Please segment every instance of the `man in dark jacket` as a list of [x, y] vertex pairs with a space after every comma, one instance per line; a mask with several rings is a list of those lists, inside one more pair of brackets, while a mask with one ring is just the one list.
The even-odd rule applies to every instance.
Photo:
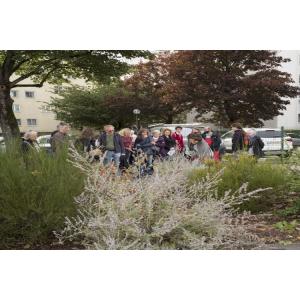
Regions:
[[60, 122], [57, 127], [57, 130], [52, 133], [50, 139], [50, 143], [53, 154], [54, 153], [56, 152], [68, 143], [68, 133], [70, 130], [70, 126], [67, 124], [63, 122]]
[[254, 129], [250, 129], [248, 132], [249, 137], [248, 152], [249, 154], [254, 156], [257, 158], [259, 158], [263, 156], [264, 154], [263, 152], [264, 144], [262, 140], [259, 136], [256, 135], [256, 131]]
[[233, 132], [232, 143], [232, 153], [235, 153], [244, 149], [244, 132], [241, 125], [239, 123], [236, 123], [232, 124], [232, 129], [234, 133]]
[[114, 126], [110, 125], [107, 125], [103, 127], [105, 132], [101, 134], [98, 140], [99, 142], [99, 146], [104, 148], [106, 152], [105, 157], [103, 162], [105, 166], [106, 165], [110, 164], [113, 160], [117, 170], [118, 174], [120, 174], [119, 166], [120, 164], [120, 159], [121, 155], [125, 155], [125, 149], [120, 135], [114, 131]]

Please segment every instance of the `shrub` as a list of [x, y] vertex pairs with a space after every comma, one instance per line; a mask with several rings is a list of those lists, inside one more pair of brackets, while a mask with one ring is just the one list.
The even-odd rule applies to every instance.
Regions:
[[234, 193], [218, 197], [215, 192], [219, 179], [220, 174], [211, 177], [204, 178], [190, 186], [187, 185], [187, 177], [192, 165], [187, 161], [179, 158], [173, 161], [166, 161], [157, 165], [154, 175], [133, 180], [112, 177], [110, 173], [100, 170], [98, 166], [92, 166], [86, 163], [78, 154], [74, 153], [75, 165], [87, 174], [84, 192], [75, 199], [78, 206], [78, 214], [76, 218], [67, 218], [64, 230], [55, 234], [61, 243], [72, 241], [81, 242], [87, 249], [237, 249], [254, 247], [259, 243], [256, 237], [248, 232], [242, 222], [236, 222], [235, 212], [231, 205], [246, 201], [253, 194], [248, 194], [243, 186]]
[[224, 170], [217, 188], [218, 192], [221, 196], [230, 190], [234, 191], [240, 187], [243, 183], [248, 183], [248, 190], [251, 191], [262, 188], [273, 188], [269, 190], [266, 190], [257, 197], [252, 199], [246, 203], [242, 203], [239, 208], [242, 210], [248, 210], [252, 212], [257, 212], [269, 209], [275, 203], [283, 198], [286, 192], [290, 177], [289, 173], [286, 167], [279, 164], [272, 164], [268, 162], [258, 162], [253, 158], [247, 155], [241, 155], [238, 160], [232, 157], [221, 163], [211, 163], [205, 168], [193, 170], [189, 177], [190, 183], [193, 183], [203, 179], [208, 174], [212, 175], [217, 173], [220, 169]]
[[53, 230], [63, 227], [65, 216], [73, 216], [76, 210], [73, 198], [81, 192], [83, 187], [83, 175], [67, 161], [67, 155], [66, 151], [62, 151], [59, 155], [52, 156], [42, 151], [38, 153], [31, 153], [24, 155], [19, 151], [18, 147], [9, 147], [5, 153], [0, 153], [0, 249], [41, 248], [50, 244], [53, 239]]

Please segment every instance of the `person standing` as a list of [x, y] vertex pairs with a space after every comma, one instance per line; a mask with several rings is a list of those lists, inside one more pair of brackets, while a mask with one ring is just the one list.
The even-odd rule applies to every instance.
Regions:
[[190, 146], [188, 150], [187, 148], [185, 155], [191, 160], [200, 162], [200, 163], [213, 157], [213, 153], [210, 147], [207, 143], [202, 137], [201, 134], [191, 134], [190, 137]]
[[158, 157], [159, 155], [160, 148], [156, 145], [157, 142], [160, 136], [160, 131], [158, 130], [154, 130], [152, 133], [152, 139], [154, 143], [152, 148], [153, 152], [153, 155], [154, 159]]
[[244, 135], [245, 135], [243, 130], [241, 124], [237, 123], [233, 123], [235, 124], [232, 124], [233, 137], [232, 138], [232, 153], [235, 154], [240, 151], [244, 150]]
[[256, 131], [253, 129], [251, 129], [247, 132], [249, 136], [248, 152], [249, 154], [258, 158], [262, 157], [264, 155], [263, 150], [264, 146], [264, 142], [262, 140], [258, 135], [257, 137]]
[[120, 174], [119, 165], [120, 167], [120, 159], [121, 155], [125, 157], [125, 150], [123, 142], [121, 137], [120, 134], [116, 133], [113, 125], [105, 125], [104, 128], [104, 133], [102, 133], [99, 137], [98, 141], [99, 146], [104, 148], [106, 152], [104, 157], [103, 164], [106, 165], [111, 164], [113, 161], [117, 170], [117, 174]]
[[219, 152], [221, 144], [221, 139], [218, 133], [211, 131], [213, 130], [209, 127], [205, 127], [202, 137], [207, 143], [210, 147], [214, 154], [214, 160], [219, 161], [220, 159], [220, 154]]
[[160, 149], [159, 154], [161, 158], [166, 158], [169, 156], [169, 152], [171, 149], [176, 147], [176, 142], [172, 137], [172, 133], [170, 129], [166, 128], [165, 128], [162, 133], [162, 135], [161, 135], [156, 143], [156, 144]]
[[32, 150], [37, 151], [37, 153], [40, 149], [39, 145], [37, 141], [37, 137], [38, 135], [36, 131], [30, 130], [25, 133], [23, 139], [22, 137], [21, 149], [23, 153], [28, 153]]
[[171, 136], [176, 142], [176, 149], [178, 153], [182, 153], [184, 150], [184, 144], [183, 137], [182, 132], [181, 134], [183, 128], [180, 126], [176, 126], [175, 131]]
[[125, 156], [123, 156], [124, 159], [122, 160], [122, 155], [121, 158], [121, 162], [122, 168], [128, 168], [131, 160], [130, 159], [132, 153], [133, 141], [132, 135], [131, 133], [131, 129], [127, 128], [123, 128], [119, 133], [121, 137], [124, 146], [125, 152]]
[[148, 130], [146, 129], [140, 129], [140, 130], [135, 141], [134, 148], [136, 148], [138, 150], [142, 150], [143, 152], [147, 157], [147, 167], [152, 168], [153, 162], [153, 147], [155, 144], [152, 137], [149, 134]]
[[88, 127], [83, 129], [80, 136], [75, 142], [75, 146], [81, 151], [85, 153], [89, 153], [92, 150], [96, 148], [95, 141], [95, 135], [93, 129]]
[[57, 127], [57, 130], [53, 132], [50, 138], [50, 143], [53, 154], [57, 152], [68, 143], [68, 132], [70, 131], [70, 127], [67, 123], [61, 122], [60, 122]]

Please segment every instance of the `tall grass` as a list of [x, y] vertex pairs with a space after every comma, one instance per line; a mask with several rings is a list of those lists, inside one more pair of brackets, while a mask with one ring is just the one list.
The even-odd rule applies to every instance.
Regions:
[[59, 155], [50, 155], [43, 151], [37, 152], [33, 151], [24, 155], [20, 150], [17, 142], [7, 148], [6, 152], [0, 152], [0, 249], [38, 248], [49, 247], [53, 239], [53, 231], [63, 227], [64, 221], [66, 216], [72, 217], [77, 211], [72, 197], [79, 195], [83, 188], [83, 174], [67, 161], [67, 150], [61, 151]]
[[213, 175], [223, 169], [223, 171], [220, 182], [218, 183], [217, 190], [221, 196], [231, 189], [233, 191], [239, 188], [242, 184], [247, 183], [248, 185], [248, 190], [251, 191], [262, 188], [273, 188], [259, 194], [259, 196], [246, 203], [242, 203], [239, 208], [242, 210], [249, 210], [256, 213], [257, 212], [264, 211], [271, 208], [273, 204], [285, 197], [291, 177], [286, 167], [280, 164], [272, 164], [268, 162], [257, 162], [256, 159], [246, 155], [242, 155], [237, 159], [230, 157], [226, 161], [219, 163], [210, 162], [207, 164], [207, 168], [197, 169], [193, 170], [190, 175], [189, 178], [190, 183], [198, 182], [204, 178], [208, 174]]

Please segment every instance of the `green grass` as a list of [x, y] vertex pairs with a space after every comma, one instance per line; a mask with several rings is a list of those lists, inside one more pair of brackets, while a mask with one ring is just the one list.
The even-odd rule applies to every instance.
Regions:
[[192, 183], [201, 179], [206, 176], [208, 173], [212, 175], [224, 168], [223, 174], [217, 188], [219, 194], [223, 196], [225, 192], [230, 190], [233, 191], [238, 190], [241, 185], [248, 182], [248, 191], [253, 191], [257, 189], [270, 187], [273, 189], [259, 193], [258, 198], [254, 198], [240, 205], [240, 210], [248, 210], [255, 213], [268, 210], [278, 201], [282, 200], [289, 184], [291, 177], [285, 166], [278, 164], [274, 164], [267, 161], [258, 162], [253, 158], [246, 155], [242, 155], [237, 159], [229, 157], [223, 163], [209, 163], [207, 169], [196, 169], [192, 171], [189, 177], [189, 181]]
[[54, 237], [52, 232], [63, 227], [66, 216], [74, 216], [76, 212], [76, 207], [74, 201], [74, 196], [80, 194], [83, 188], [84, 177], [80, 172], [67, 161], [67, 155], [66, 151], [62, 151], [60, 155], [52, 156], [42, 151], [38, 153], [30, 153], [25, 155], [20, 152], [18, 147], [9, 147], [5, 154], [0, 152], [0, 249], [34, 248], [49, 244]]

